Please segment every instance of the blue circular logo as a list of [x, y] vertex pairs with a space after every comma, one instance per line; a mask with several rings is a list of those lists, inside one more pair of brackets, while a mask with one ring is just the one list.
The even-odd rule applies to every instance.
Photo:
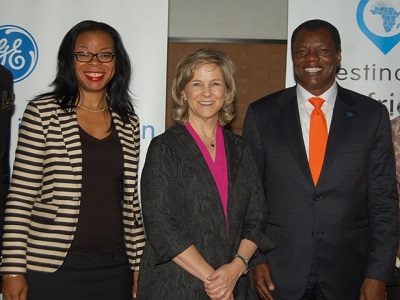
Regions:
[[32, 35], [24, 29], [15, 25], [4, 25], [0, 27], [0, 63], [13, 72], [14, 82], [18, 82], [23, 80], [31, 74], [35, 68], [37, 63], [39, 54], [36, 42]]
[[385, 55], [395, 47], [400, 40], [400, 3], [396, 0], [361, 0], [357, 8], [357, 21], [360, 29]]

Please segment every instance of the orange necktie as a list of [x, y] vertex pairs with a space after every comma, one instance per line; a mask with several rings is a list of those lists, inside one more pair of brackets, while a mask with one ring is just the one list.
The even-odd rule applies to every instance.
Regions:
[[322, 167], [325, 153], [328, 136], [327, 124], [324, 112], [321, 109], [321, 107], [325, 101], [320, 98], [310, 98], [309, 101], [314, 107], [314, 108], [311, 114], [310, 123], [309, 148], [309, 163], [314, 183], [316, 185], [318, 181]]

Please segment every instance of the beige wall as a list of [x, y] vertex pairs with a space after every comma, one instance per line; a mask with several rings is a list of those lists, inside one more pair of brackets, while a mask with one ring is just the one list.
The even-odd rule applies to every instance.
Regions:
[[287, 40], [287, 18], [288, 0], [169, 0], [169, 37], [176, 38], [214, 38], [247, 39], [282, 40]]

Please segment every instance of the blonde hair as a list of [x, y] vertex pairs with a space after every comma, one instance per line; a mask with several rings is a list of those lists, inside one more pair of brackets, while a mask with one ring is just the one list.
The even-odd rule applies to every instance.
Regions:
[[174, 101], [173, 114], [173, 118], [177, 123], [182, 124], [188, 120], [188, 109], [187, 100], [183, 97], [182, 92], [188, 83], [193, 79], [195, 68], [199, 65], [212, 63], [217, 65], [221, 70], [224, 77], [227, 90], [223, 105], [218, 115], [218, 121], [223, 126], [231, 122], [234, 117], [234, 102], [236, 98], [236, 82], [234, 76], [235, 68], [233, 63], [223, 51], [211, 48], [201, 48], [186, 56], [178, 63], [175, 74], [172, 86], [172, 96]]

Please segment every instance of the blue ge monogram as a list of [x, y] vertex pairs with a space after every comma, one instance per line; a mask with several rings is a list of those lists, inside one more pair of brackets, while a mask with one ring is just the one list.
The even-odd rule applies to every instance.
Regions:
[[35, 68], [38, 60], [38, 48], [35, 40], [29, 32], [19, 26], [13, 25], [2, 25], [0, 28], [0, 63], [13, 72], [14, 82], [18, 82], [23, 80], [31, 74]]

